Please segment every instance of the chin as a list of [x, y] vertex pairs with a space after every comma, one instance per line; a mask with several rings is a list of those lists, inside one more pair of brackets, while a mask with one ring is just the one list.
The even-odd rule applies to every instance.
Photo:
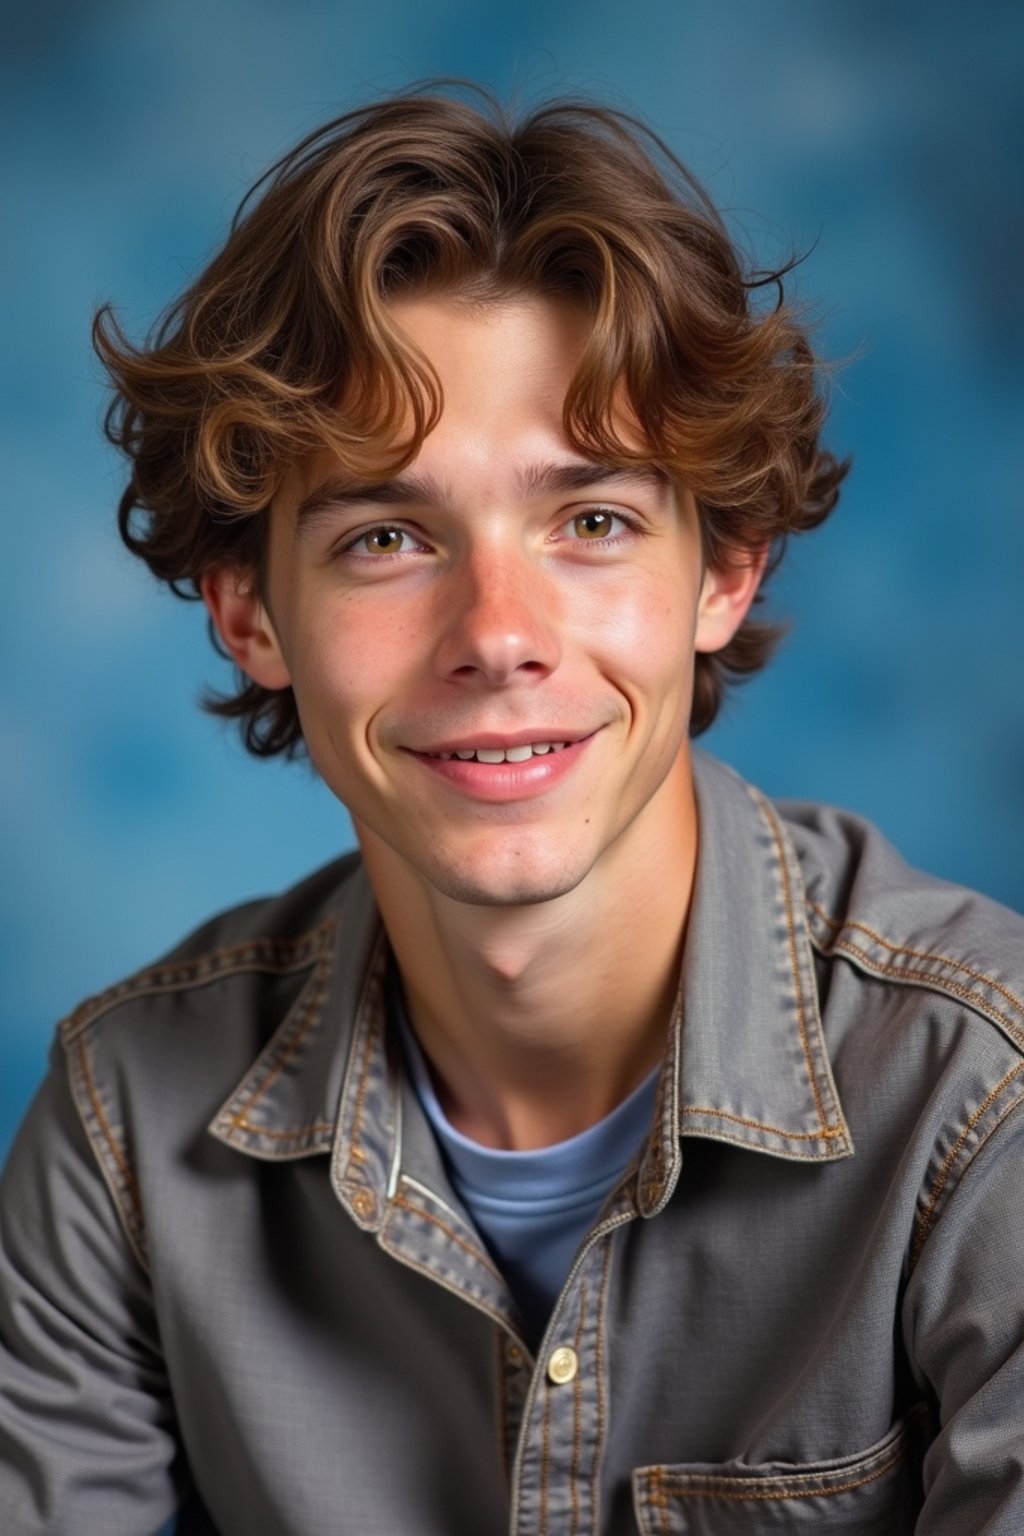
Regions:
[[579, 864], [562, 859], [555, 867], [526, 867], [471, 869], [465, 863], [457, 866], [436, 866], [422, 871], [429, 883], [442, 895], [450, 900], [473, 906], [500, 907], [531, 906], [558, 899], [575, 889], [587, 875], [590, 866], [581, 860]]

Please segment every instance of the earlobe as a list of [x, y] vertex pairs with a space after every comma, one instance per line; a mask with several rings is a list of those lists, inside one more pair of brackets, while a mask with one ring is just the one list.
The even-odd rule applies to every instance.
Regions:
[[291, 678], [267, 608], [257, 592], [254, 574], [251, 570], [232, 566], [221, 566], [207, 570], [199, 580], [200, 592], [222, 643], [234, 661], [252, 680], [269, 689], [280, 689], [290, 685]]
[[751, 552], [741, 563], [718, 568], [707, 568], [699, 599], [694, 648], [699, 652], [710, 653], [718, 651], [728, 644], [742, 624], [755, 597], [767, 563], [769, 547]]

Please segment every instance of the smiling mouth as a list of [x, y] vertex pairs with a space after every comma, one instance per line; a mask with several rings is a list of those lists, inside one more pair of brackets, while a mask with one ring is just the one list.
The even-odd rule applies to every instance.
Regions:
[[562, 742], [536, 742], [503, 748], [487, 748], [469, 749], [447, 752], [427, 752], [424, 756], [443, 761], [449, 761], [455, 759], [462, 761], [476, 761], [484, 764], [523, 763], [534, 757], [562, 751], [568, 743]]

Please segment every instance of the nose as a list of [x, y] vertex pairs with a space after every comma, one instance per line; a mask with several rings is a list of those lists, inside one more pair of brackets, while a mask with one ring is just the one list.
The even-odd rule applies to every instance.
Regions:
[[506, 547], [474, 553], [452, 576], [441, 599], [444, 605], [444, 625], [436, 656], [438, 671], [447, 679], [464, 684], [496, 687], [541, 680], [556, 669], [562, 656], [558, 633], [560, 607], [553, 583], [535, 563]]

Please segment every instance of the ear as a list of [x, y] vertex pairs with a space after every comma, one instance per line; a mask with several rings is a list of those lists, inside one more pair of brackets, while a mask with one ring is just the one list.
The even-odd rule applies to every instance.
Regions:
[[267, 608], [258, 594], [255, 574], [251, 569], [232, 566], [219, 566], [206, 571], [199, 580], [200, 592], [223, 645], [237, 665], [254, 681], [268, 689], [281, 689], [290, 685], [291, 678]]
[[709, 653], [721, 650], [733, 637], [745, 618], [758, 589], [769, 556], [769, 545], [747, 555], [741, 563], [731, 564], [719, 569], [709, 567], [706, 571], [699, 600], [695, 638], [695, 651]]

